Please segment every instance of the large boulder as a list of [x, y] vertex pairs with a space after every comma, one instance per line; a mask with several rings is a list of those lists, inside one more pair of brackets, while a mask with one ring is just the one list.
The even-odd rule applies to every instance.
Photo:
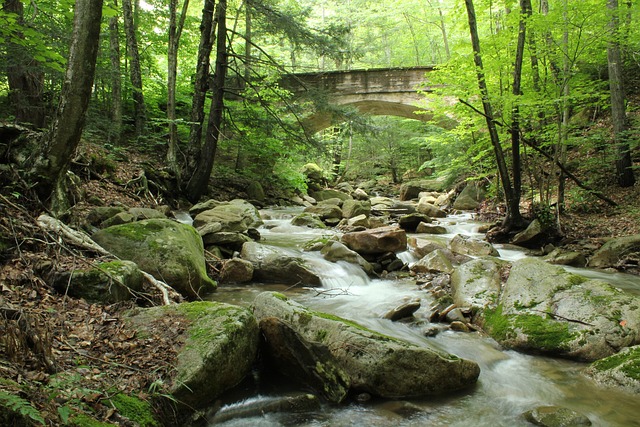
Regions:
[[321, 281], [320, 276], [306, 262], [303, 258], [285, 249], [260, 244], [256, 242], [247, 242], [243, 246], [240, 254], [241, 258], [252, 263], [254, 268], [253, 280], [257, 281], [288, 284], [293, 285], [299, 283], [310, 286], [321, 286]]
[[161, 279], [183, 295], [190, 298], [196, 298], [208, 292], [215, 290], [217, 283], [207, 276], [205, 263], [203, 242], [199, 234], [192, 226], [180, 223], [167, 219], [150, 219], [106, 228], [95, 233], [92, 237], [97, 243], [121, 259], [133, 261], [144, 271]]
[[389, 252], [398, 252], [406, 250], [407, 242], [407, 237], [405, 231], [394, 227], [381, 227], [379, 228], [356, 232], [346, 233], [342, 236], [341, 241], [350, 249], [361, 254], [381, 254]]
[[497, 258], [491, 257], [480, 257], [472, 260], [457, 267], [451, 275], [451, 279], [450, 283], [453, 299], [455, 304], [461, 307], [470, 307], [482, 310], [487, 307], [494, 305], [499, 298], [501, 290], [501, 277], [503, 272], [508, 265], [507, 261], [502, 261]]
[[219, 280], [223, 283], [243, 283], [251, 281], [253, 277], [254, 268], [252, 262], [238, 258], [231, 258], [224, 262], [220, 272]]
[[259, 329], [255, 318], [248, 309], [218, 302], [195, 302], [175, 305], [131, 310], [125, 320], [142, 334], [152, 335], [163, 332], [169, 328], [180, 331], [178, 336], [174, 341], [178, 349], [178, 353], [175, 377], [170, 386], [170, 393], [174, 399], [192, 410], [206, 407], [244, 379], [250, 373], [256, 357], [259, 341]]
[[319, 202], [334, 198], [337, 198], [344, 201], [351, 198], [348, 194], [338, 190], [327, 189], [325, 190], [321, 190], [310, 193], [310, 196]]
[[454, 271], [454, 267], [451, 254], [447, 253], [446, 249], [436, 249], [426, 255], [411, 266], [411, 271], [417, 273], [443, 273], [450, 274]]
[[404, 201], [413, 199], [417, 198], [421, 192], [434, 191], [439, 192], [444, 189], [444, 181], [440, 179], [425, 179], [423, 180], [419, 180], [407, 182], [402, 184], [400, 190], [400, 200]]
[[398, 219], [398, 225], [403, 229], [409, 232], [415, 232], [417, 228], [420, 223], [431, 223], [432, 221], [431, 217], [425, 214], [417, 213], [411, 213], [413, 214], [403, 215]]
[[343, 213], [340, 207], [336, 205], [332, 204], [317, 204], [319, 205], [310, 206], [304, 209], [304, 213], [306, 213], [318, 216], [320, 219], [324, 221], [332, 219], [340, 219], [343, 217]]
[[406, 398], [449, 393], [474, 385], [481, 370], [476, 363], [424, 346], [419, 346], [369, 330], [351, 321], [327, 314], [312, 311], [280, 294], [264, 292], [257, 296], [253, 309], [267, 342], [268, 352], [279, 370], [304, 381], [321, 392], [331, 401], [340, 402], [351, 392], [365, 392], [385, 398]]
[[453, 252], [460, 254], [474, 256], [482, 256], [486, 255], [493, 256], [499, 256], [498, 252], [491, 243], [481, 240], [462, 235], [456, 234], [450, 243], [450, 247]]
[[446, 245], [442, 241], [438, 241], [429, 239], [422, 238], [410, 237], [408, 240], [408, 244], [414, 254], [419, 258], [423, 258], [423, 257], [437, 249], [445, 249]]
[[197, 214], [193, 221], [193, 226], [199, 229], [207, 224], [217, 223], [221, 226], [219, 231], [228, 232], [244, 232], [251, 228], [256, 228], [263, 224], [258, 209], [250, 203], [240, 199], [237, 199], [230, 202], [218, 203], [214, 208], [203, 211]]
[[359, 215], [364, 215], [368, 217], [371, 213], [371, 204], [368, 200], [364, 201], [360, 200], [348, 199], [343, 202], [342, 208], [343, 218], [349, 219], [355, 217]]
[[588, 266], [594, 268], [598, 268], [619, 267], [625, 264], [625, 260], [629, 259], [634, 261], [636, 265], [640, 259], [640, 234], [611, 239], [603, 245], [600, 249], [595, 252], [589, 261]]
[[115, 303], [132, 299], [136, 293], [142, 291], [143, 276], [139, 268], [133, 261], [118, 261], [103, 262], [84, 270], [66, 271], [55, 276], [53, 280], [53, 286], [60, 292], [76, 298], [83, 298], [92, 302]]
[[326, 179], [324, 176], [324, 172], [321, 167], [314, 163], [308, 163], [303, 166], [302, 170], [302, 174], [305, 176], [305, 180], [309, 189], [313, 191], [322, 189], [326, 183]]
[[531, 423], [539, 426], [548, 427], [570, 427], [591, 426], [592, 424], [588, 417], [582, 414], [565, 407], [553, 406], [540, 406], [524, 413], [524, 418]]
[[586, 375], [592, 378], [601, 385], [617, 388], [629, 393], [640, 395], [640, 345], [626, 348], [614, 355], [599, 360], [593, 363], [584, 371]]
[[422, 198], [419, 202], [416, 207], [416, 211], [418, 212], [434, 218], [442, 218], [446, 217], [446, 213], [442, 210], [436, 206], [428, 202], [426, 198]]
[[459, 210], [475, 210], [480, 204], [484, 199], [486, 193], [480, 184], [476, 182], [469, 182], [461, 192], [456, 198], [453, 204], [452, 208]]
[[640, 297], [626, 293], [602, 281], [588, 279], [537, 259], [525, 258], [514, 262], [495, 308], [485, 308], [483, 315], [485, 328], [491, 336], [506, 347], [526, 351], [539, 352], [582, 360], [591, 361], [612, 355], [625, 347], [640, 344]]

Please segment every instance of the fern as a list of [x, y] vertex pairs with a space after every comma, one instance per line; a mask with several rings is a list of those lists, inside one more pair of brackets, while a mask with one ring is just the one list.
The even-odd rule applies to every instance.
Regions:
[[8, 393], [4, 391], [0, 391], [0, 405], [17, 413], [24, 417], [28, 417], [32, 420], [44, 425], [45, 423], [44, 419], [38, 410], [33, 407], [30, 402], [16, 395]]

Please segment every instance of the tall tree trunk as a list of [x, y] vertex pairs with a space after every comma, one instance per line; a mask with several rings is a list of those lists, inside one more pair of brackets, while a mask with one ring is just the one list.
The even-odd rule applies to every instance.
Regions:
[[177, 15], [177, 8], [178, 0], [170, 0], [170, 19], [168, 49], [168, 85], [167, 114], [169, 130], [169, 137], [167, 153], [167, 162], [171, 170], [178, 176], [180, 172], [180, 169], [177, 158], [178, 148], [178, 140], [176, 106], [176, 93], [179, 44], [187, 13], [189, 0], [184, 0], [179, 21]]
[[91, 96], [99, 44], [103, 0], [77, 0], [75, 6], [72, 42], [58, 110], [50, 132], [46, 139], [40, 159], [35, 166], [34, 175], [38, 180], [36, 189], [41, 200], [49, 202], [51, 210], [56, 214], [64, 212], [68, 203], [63, 179], [70, 163], [73, 154], [79, 143], [85, 120], [86, 112]]
[[620, 51], [620, 25], [618, 13], [618, 0], [607, 0], [607, 6], [611, 15], [609, 23], [610, 37], [608, 44], [607, 51], [609, 78], [609, 82], [611, 97], [611, 109], [614, 137], [614, 141], [616, 148], [616, 158], [615, 165], [618, 184], [622, 187], [626, 187], [633, 186], [635, 182], [627, 133], [628, 133], [628, 125], [626, 117], [625, 96], [622, 78], [622, 63]]
[[[111, 116], [112, 124], [109, 130], [109, 140], [119, 144], [121, 139], [123, 111], [122, 110], [122, 79], [120, 57], [120, 50], [119, 31], [118, 16], [114, 16], [109, 19], [110, 46], [111, 80], [112, 87], [111, 90]], [[117, 9], [117, 1], [113, 1], [114, 9]]]
[[474, 55], [474, 62], [476, 66], [478, 84], [481, 95], [484, 113], [498, 169], [499, 174], [506, 200], [506, 216], [503, 222], [503, 229], [508, 230], [515, 228], [520, 227], [523, 222], [519, 208], [519, 200], [516, 196], [513, 189], [507, 166], [500, 142], [489, 97], [484, 71], [480, 48], [480, 43], [477, 28], [477, 23], [473, 0], [465, 0], [472, 44]]
[[197, 202], [206, 190], [213, 166], [218, 143], [220, 138], [223, 119], [224, 99], [224, 86], [227, 69], [227, 54], [226, 22], [227, 0], [219, 0], [217, 6], [217, 21], [216, 58], [212, 92], [213, 97], [208, 121], [205, 141], [200, 154], [197, 166], [187, 186], [186, 198], [193, 203]]
[[201, 34], [197, 57], [196, 71], [192, 101], [192, 107], [190, 120], [191, 124], [186, 160], [181, 182], [181, 186], [186, 188], [189, 182], [183, 183], [182, 181], [192, 176], [197, 166], [199, 158], [202, 142], [202, 136], [205, 113], [205, 103], [209, 85], [210, 56], [212, 51], [215, 29], [214, 16], [215, 4], [215, 0], [205, 0], [202, 12], [202, 17], [200, 27]]
[[134, 110], [135, 132], [136, 136], [142, 135], [146, 122], [146, 110], [144, 100], [141, 67], [136, 31], [136, 27], [134, 23], [133, 9], [131, 0], [122, 0], [124, 22], [127, 44], [128, 55], [130, 60], [130, 76], [133, 92], [132, 96], [134, 104]]
[[[46, 125], [46, 110], [42, 98], [44, 86], [44, 74], [38, 64], [23, 47], [15, 43], [7, 42], [5, 62], [9, 86], [9, 98], [16, 121], [22, 123], [30, 123], [39, 129]], [[17, 24], [24, 25], [23, 15], [24, 11], [23, 3], [19, 0], [5, 0], [2, 7], [3, 11], [17, 15]], [[18, 34], [18, 38], [24, 38], [23, 34]]]

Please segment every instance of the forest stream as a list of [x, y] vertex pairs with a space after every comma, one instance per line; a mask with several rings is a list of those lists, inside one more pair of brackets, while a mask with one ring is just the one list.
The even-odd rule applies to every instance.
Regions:
[[[317, 252], [303, 252], [301, 248], [306, 241], [335, 232], [291, 225], [290, 220], [301, 208], [274, 208], [262, 212], [266, 222], [260, 230], [263, 244], [287, 248], [310, 260], [323, 275], [322, 288], [312, 289], [273, 284], [254, 283], [238, 286], [222, 285], [213, 296], [213, 300], [248, 306], [259, 293], [267, 290], [281, 292], [306, 306], [353, 320], [376, 331], [421, 345], [434, 347], [474, 361], [482, 367], [479, 380], [473, 388], [453, 395], [398, 401], [372, 399], [364, 402], [354, 401], [341, 405], [323, 404], [320, 410], [300, 413], [276, 412], [248, 418], [234, 418], [214, 425], [235, 426], [466, 426], [506, 426], [529, 425], [521, 414], [538, 406], [555, 405], [568, 408], [587, 416], [595, 426], [640, 426], [638, 415], [640, 397], [600, 387], [581, 373], [586, 364], [568, 360], [529, 355], [503, 349], [492, 339], [479, 333], [454, 332], [445, 328], [435, 336], [426, 337], [424, 331], [429, 326], [428, 311], [435, 301], [430, 293], [418, 287], [414, 278], [393, 279], [371, 279], [357, 267], [346, 263], [325, 261]], [[283, 381], [282, 377], [264, 374], [224, 397], [220, 413], [293, 392], [312, 392], [302, 386]], [[456, 234], [482, 237], [470, 214], [450, 216], [440, 221], [449, 231], [441, 238], [450, 239]], [[640, 294], [640, 284], [635, 276], [580, 269], [577, 273], [602, 279], [630, 293]], [[381, 318], [385, 313], [402, 303], [419, 298], [422, 306], [414, 315], [417, 321], [410, 323], [394, 322]], [[526, 256], [523, 251], [497, 246], [502, 259], [513, 260]], [[405, 263], [417, 261], [407, 252], [398, 255]]]

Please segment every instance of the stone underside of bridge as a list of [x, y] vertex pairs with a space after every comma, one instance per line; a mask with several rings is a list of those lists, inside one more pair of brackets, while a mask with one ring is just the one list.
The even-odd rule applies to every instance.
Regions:
[[[284, 78], [281, 82], [282, 86], [290, 90], [297, 96], [303, 98], [314, 93], [322, 93], [328, 98], [329, 104], [340, 106], [350, 106], [365, 114], [378, 115], [388, 115], [426, 121], [432, 120], [432, 116], [429, 112], [426, 99], [419, 91], [428, 91], [426, 84], [426, 74], [434, 69], [431, 67], [416, 67], [410, 68], [337, 71], [330, 72], [297, 74]], [[307, 133], [314, 133], [332, 125], [336, 121], [342, 120], [335, 112], [323, 111], [316, 111], [302, 121]]]

